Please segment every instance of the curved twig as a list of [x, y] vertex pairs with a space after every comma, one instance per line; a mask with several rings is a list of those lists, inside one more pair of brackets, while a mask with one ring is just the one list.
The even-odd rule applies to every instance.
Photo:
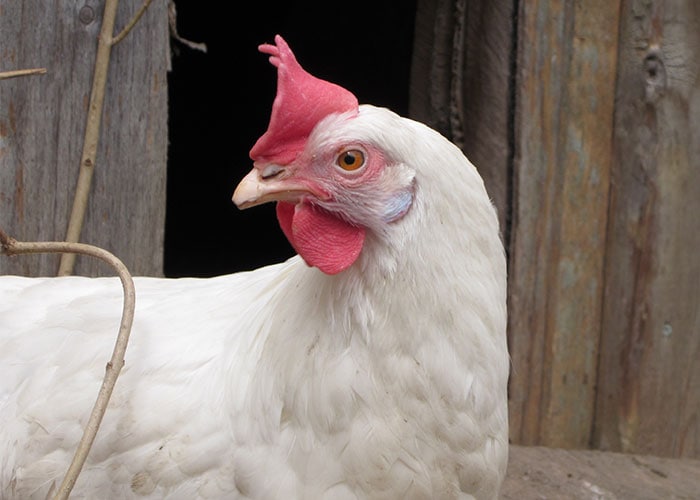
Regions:
[[106, 250], [88, 244], [61, 242], [19, 242], [10, 237], [0, 229], [0, 253], [8, 255], [46, 253], [63, 253], [67, 252], [84, 254], [98, 258], [109, 264], [117, 271], [124, 290], [124, 299], [122, 316], [119, 331], [111, 358], [106, 367], [106, 372], [96, 400], [83, 434], [72, 461], [53, 500], [63, 500], [67, 499], [82, 469], [95, 438], [106, 409], [118, 376], [124, 364], [124, 358], [133, 321], [135, 309], [135, 289], [133, 280], [128, 270], [121, 260]]
[[177, 13], [175, 3], [174, 1], [170, 0], [168, 6], [168, 15], [170, 31], [170, 34], [172, 38], [193, 50], [197, 50], [206, 53], [207, 51], [207, 47], [205, 43], [195, 43], [180, 36], [177, 29]]
[[111, 43], [112, 47], [122, 41], [135, 25], [143, 15], [150, 4], [152, 0], [144, 0], [143, 4], [133, 17], [130, 22], [126, 25], [118, 35], [114, 37]]

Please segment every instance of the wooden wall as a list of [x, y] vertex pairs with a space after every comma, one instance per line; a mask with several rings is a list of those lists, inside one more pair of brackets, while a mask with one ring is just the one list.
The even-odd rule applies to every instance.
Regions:
[[512, 361], [510, 388], [511, 440], [515, 443], [690, 457], [700, 457], [700, 122], [700, 4], [694, 1], [630, 0], [455, 0], [421, 0], [418, 9], [411, 109], [414, 116], [435, 125], [459, 144], [478, 167], [499, 210], [509, 257], [509, 339]]
[[578, 2], [540, 0], [521, 4], [519, 20], [519, 45], [516, 87], [513, 229], [510, 244], [510, 330], [514, 375], [511, 380], [511, 435], [520, 443], [583, 447], [589, 443], [594, 407], [601, 304], [612, 149], [618, 2], [607, 0], [592, 0], [583, 5]]
[[[31, 0], [19, 2], [3, 2], [0, 8], [0, 71], [40, 67], [48, 69], [46, 75], [0, 80], [0, 227], [17, 239], [31, 241], [64, 240], [78, 173], [102, 11], [103, 2], [88, 2]], [[170, 62], [167, 1], [157, 0], [152, 3], [146, 13], [128, 36], [112, 49], [100, 142], [91, 194], [81, 241], [98, 245], [118, 255], [134, 274], [162, 275], [167, 148], [167, 70]], [[58, 255], [42, 255], [0, 260], [0, 274], [55, 275], [58, 268]], [[78, 257], [75, 273], [87, 275], [114, 274], [103, 263], [87, 257]], [[115, 31], [120, 31], [143, 2], [121, 2], [119, 6]]]
[[622, 2], [614, 132], [614, 150], [608, 229], [606, 243], [605, 288], [603, 298], [598, 386], [593, 444], [598, 447], [675, 456], [700, 457], [700, 4], [696, 0]]

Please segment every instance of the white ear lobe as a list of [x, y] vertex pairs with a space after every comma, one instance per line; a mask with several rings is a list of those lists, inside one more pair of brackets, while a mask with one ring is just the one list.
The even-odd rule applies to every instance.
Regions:
[[384, 222], [389, 223], [397, 220], [404, 216], [408, 211], [413, 203], [415, 190], [414, 189], [413, 182], [410, 187], [394, 194], [388, 199], [383, 211], [382, 219]]

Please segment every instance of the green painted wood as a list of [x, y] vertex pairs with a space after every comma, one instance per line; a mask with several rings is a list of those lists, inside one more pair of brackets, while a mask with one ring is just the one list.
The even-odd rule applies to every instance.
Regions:
[[513, 367], [510, 384], [511, 439], [517, 443], [564, 447], [585, 447], [589, 444], [593, 421], [603, 286], [603, 272], [611, 156], [619, 2], [600, 0], [584, 2], [538, 0], [520, 3], [516, 95], [513, 227], [510, 248], [510, 314], [509, 333]]

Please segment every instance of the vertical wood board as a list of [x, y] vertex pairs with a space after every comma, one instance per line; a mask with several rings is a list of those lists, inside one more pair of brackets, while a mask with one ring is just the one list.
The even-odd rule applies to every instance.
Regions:
[[[31, 2], [4, 2], [0, 7], [0, 70], [45, 67], [48, 74], [0, 81], [0, 227], [19, 240], [64, 240], [77, 178], [103, 6], [99, 1]], [[156, 0], [127, 37], [112, 50], [96, 168], [81, 241], [101, 246], [119, 256], [134, 274], [161, 275], [165, 208], [165, 186], [167, 151], [167, 74], [169, 62], [169, 38], [166, 0]], [[0, 274], [55, 275], [59, 257], [43, 255], [0, 259]], [[113, 274], [105, 265], [87, 257], [78, 257], [75, 273], [88, 275]], [[142, 3], [121, 1], [117, 17], [117, 31], [127, 23]]]
[[700, 457], [700, 247], [700, 4], [692, 0], [674, 2], [650, 1], [625, 1], [621, 36], [615, 131], [615, 167], [612, 174], [610, 224], [607, 239], [606, 280], [594, 446], [619, 451], [685, 457]]
[[510, 262], [510, 316], [509, 331], [513, 369], [511, 377], [511, 437], [515, 443], [584, 448], [589, 442], [593, 419], [603, 277], [604, 250], [611, 155], [617, 30], [620, 3], [599, 0], [591, 2], [543, 1], [520, 3], [516, 102], [513, 225]]

